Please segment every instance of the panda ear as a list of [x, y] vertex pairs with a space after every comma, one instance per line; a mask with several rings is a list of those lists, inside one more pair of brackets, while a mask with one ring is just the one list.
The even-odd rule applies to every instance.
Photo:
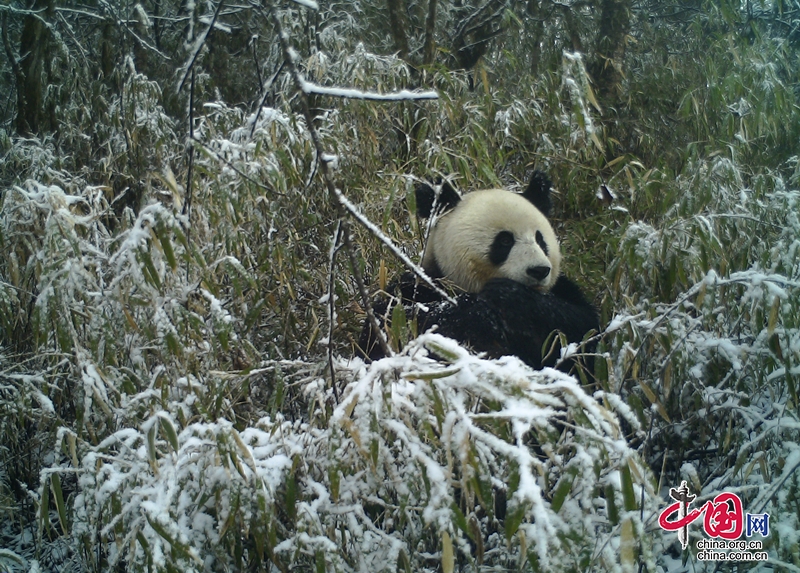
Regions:
[[[436, 192], [428, 183], [420, 182], [415, 189], [417, 212], [418, 216], [422, 218], [430, 218], [436, 201]], [[453, 188], [446, 179], [441, 184], [441, 191], [438, 198], [437, 211], [445, 210], [449, 210], [460, 202], [461, 198], [457, 191]]]
[[550, 195], [552, 187], [552, 183], [548, 176], [543, 171], [535, 170], [532, 175], [528, 186], [523, 195], [529, 201], [546, 216], [549, 216], [552, 205]]

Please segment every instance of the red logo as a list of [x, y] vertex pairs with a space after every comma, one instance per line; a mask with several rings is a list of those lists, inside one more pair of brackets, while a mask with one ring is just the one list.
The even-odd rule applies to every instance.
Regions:
[[[667, 507], [659, 516], [659, 526], [668, 531], [679, 531], [679, 539], [685, 550], [688, 543], [688, 525], [704, 514], [703, 526], [707, 536], [733, 540], [740, 538], [744, 528], [744, 515], [742, 502], [738, 495], [726, 492], [718, 495], [712, 500], [708, 501], [701, 507], [688, 511], [688, 507], [697, 497], [689, 492], [687, 484], [683, 481], [680, 488], [670, 488], [670, 495], [676, 502]], [[674, 519], [668, 519], [677, 513]]]

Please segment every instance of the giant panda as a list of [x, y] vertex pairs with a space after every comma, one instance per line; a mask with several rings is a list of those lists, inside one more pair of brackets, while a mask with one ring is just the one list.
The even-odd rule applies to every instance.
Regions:
[[[390, 288], [391, 300], [377, 302], [374, 309], [388, 327], [393, 304], [402, 304], [409, 318], [416, 317], [418, 333], [436, 326], [437, 331], [491, 357], [515, 355], [535, 369], [557, 364], [557, 351], [542, 357], [542, 347], [554, 331], [562, 332], [569, 343], [581, 342], [588, 333], [599, 330], [597, 312], [577, 285], [562, 275], [560, 246], [548, 218], [551, 208], [551, 182], [543, 172], [535, 171], [524, 193], [520, 194], [501, 189], [475, 191], [462, 197], [445, 181], [439, 193], [424, 182], [416, 187], [417, 213], [423, 219], [435, 217], [421, 265], [428, 275], [442, 284], [457, 289], [456, 304], [446, 301], [435, 291], [408, 273]], [[383, 355], [370, 325], [367, 321], [358, 344], [369, 358], [377, 359]], [[568, 371], [575, 367], [575, 361], [566, 361], [558, 367]], [[590, 360], [586, 372], [591, 376]]]

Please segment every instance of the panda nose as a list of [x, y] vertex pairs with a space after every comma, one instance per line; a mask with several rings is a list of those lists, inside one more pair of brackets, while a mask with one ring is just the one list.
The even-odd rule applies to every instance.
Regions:
[[547, 266], [536, 266], [532, 267], [528, 267], [525, 272], [531, 277], [537, 280], [542, 280], [548, 276], [550, 272], [551, 268]]

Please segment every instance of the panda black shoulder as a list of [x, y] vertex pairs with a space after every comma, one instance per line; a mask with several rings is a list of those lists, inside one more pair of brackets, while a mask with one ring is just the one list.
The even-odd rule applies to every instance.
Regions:
[[550, 292], [555, 296], [570, 303], [578, 306], [593, 307], [591, 303], [586, 298], [578, 285], [566, 277], [565, 275], [561, 274], [553, 286]]

